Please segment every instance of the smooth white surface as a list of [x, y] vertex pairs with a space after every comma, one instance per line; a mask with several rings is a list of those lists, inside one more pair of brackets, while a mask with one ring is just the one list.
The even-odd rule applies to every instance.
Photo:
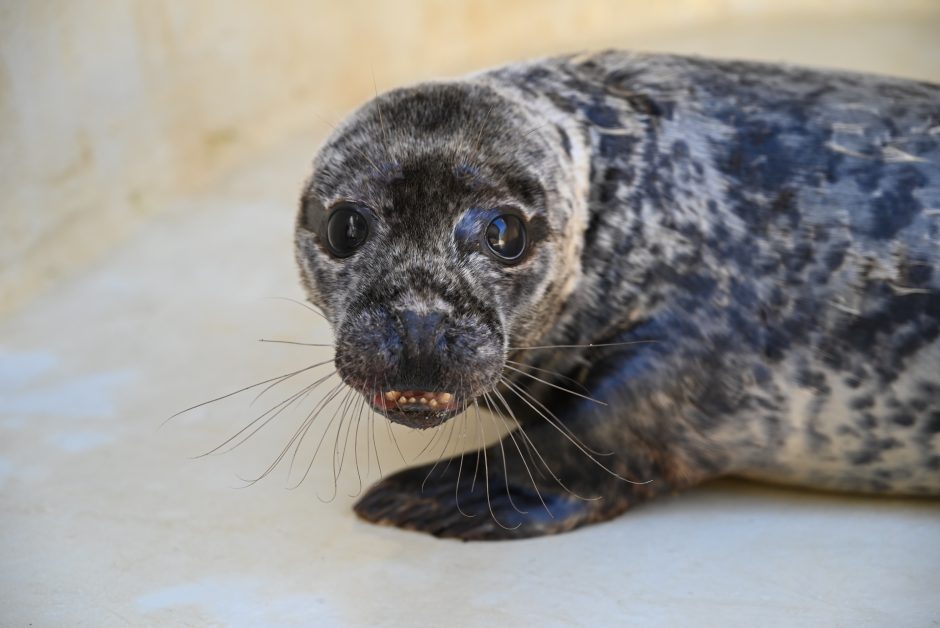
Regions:
[[[733, 482], [720, 483], [644, 506], [608, 524], [546, 539], [494, 544], [463, 544], [361, 523], [349, 510], [359, 481], [348, 458], [334, 501], [323, 503], [333, 492], [330, 441], [300, 489], [288, 491], [284, 466], [251, 488], [236, 490], [242, 477], [263, 471], [304, 416], [288, 412], [232, 454], [189, 460], [223, 441], [267, 405], [249, 406], [253, 394], [201, 408], [159, 427], [166, 416], [195, 402], [329, 357], [329, 349], [255, 343], [260, 337], [329, 342], [329, 332], [319, 318], [296, 304], [266, 297], [299, 297], [290, 245], [295, 196], [317, 138], [306, 135], [253, 162], [198, 198], [180, 204], [82, 277], [47, 295], [0, 326], [0, 625], [343, 625], [924, 626], [937, 625], [940, 614], [940, 507], [937, 502], [814, 494]], [[376, 435], [386, 469], [403, 464], [383, 427]], [[397, 433], [409, 459], [429, 437]]]

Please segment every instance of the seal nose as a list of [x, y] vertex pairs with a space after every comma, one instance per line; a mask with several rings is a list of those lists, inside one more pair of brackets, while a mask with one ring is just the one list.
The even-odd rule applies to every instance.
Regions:
[[408, 309], [399, 313], [399, 319], [402, 327], [403, 349], [403, 356], [406, 362], [419, 363], [434, 357], [442, 340], [446, 324], [445, 316], [440, 312], [419, 313]]
[[[411, 396], [419, 406], [424, 397], [430, 410], [435, 410], [430, 401], [438, 401], [437, 412], [453, 410], [449, 406], [453, 399], [466, 399], [492, 387], [498, 381], [502, 366], [502, 331], [495, 319], [483, 318], [479, 314], [454, 311], [448, 303], [427, 304], [411, 302], [401, 307], [386, 305], [358, 308], [347, 315], [336, 331], [336, 351], [334, 359], [340, 376], [348, 385], [372, 397], [376, 406], [411, 412]], [[407, 391], [409, 404], [400, 403], [395, 393], [402, 397]]]

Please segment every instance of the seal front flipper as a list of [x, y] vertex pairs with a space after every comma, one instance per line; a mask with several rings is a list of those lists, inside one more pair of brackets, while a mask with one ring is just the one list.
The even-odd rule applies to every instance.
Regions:
[[498, 540], [533, 537], [562, 532], [615, 517], [633, 505], [669, 489], [652, 456], [635, 449], [636, 458], [627, 463], [591, 453], [578, 436], [567, 437], [547, 423], [525, 427], [525, 435], [518, 431], [486, 449], [427, 465], [403, 470], [386, 478], [370, 488], [355, 506], [355, 513], [370, 522], [430, 533], [435, 536], [471, 540]]

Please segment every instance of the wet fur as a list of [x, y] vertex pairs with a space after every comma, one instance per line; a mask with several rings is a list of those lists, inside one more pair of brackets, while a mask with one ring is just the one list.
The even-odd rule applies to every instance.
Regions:
[[[364, 390], [403, 368], [395, 343], [395, 311], [442, 311], [455, 329], [433, 369], [408, 375], [474, 397], [497, 388], [484, 401], [526, 430], [488, 449], [488, 471], [449, 464], [403, 471], [375, 485], [356, 507], [363, 518], [457, 538], [512, 538], [557, 532], [615, 516], [640, 501], [728, 473], [825, 489], [920, 495], [940, 495], [940, 86], [906, 80], [763, 64], [609, 52], [512, 65], [455, 81], [425, 84], [383, 95], [354, 114], [320, 150], [298, 220], [297, 257], [310, 299], [324, 309], [337, 331], [337, 366], [347, 383]], [[540, 231], [530, 259], [516, 268], [504, 268], [453, 238], [468, 207], [523, 206]], [[351, 259], [331, 260], [309, 225], [339, 199], [363, 201], [381, 216], [378, 236]], [[573, 378], [605, 405], [572, 395], [504, 368], [506, 358]], [[636, 342], [606, 347], [515, 351], [514, 346]], [[577, 438], [566, 437], [551, 418], [563, 423]], [[585, 449], [613, 453], [589, 458]]]

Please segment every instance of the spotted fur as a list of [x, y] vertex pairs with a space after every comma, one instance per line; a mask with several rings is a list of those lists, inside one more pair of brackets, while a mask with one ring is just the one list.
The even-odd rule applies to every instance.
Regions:
[[[557, 532], [616, 515], [639, 501], [728, 473], [818, 488], [901, 494], [940, 495], [940, 86], [907, 80], [775, 65], [605, 51], [517, 64], [456, 80], [395, 90], [365, 105], [330, 138], [318, 155], [298, 219], [297, 256], [310, 299], [325, 309], [337, 332], [337, 366], [347, 383], [362, 390], [391, 373], [472, 398], [495, 388], [528, 436], [486, 450], [492, 461], [487, 477], [455, 476], [455, 465], [439, 466], [421, 488], [429, 469], [405, 471], [375, 486], [356, 508], [367, 519], [459, 538], [508, 538]], [[516, 267], [501, 266], [459, 238], [474, 210], [502, 205], [522, 208], [536, 237], [528, 260]], [[339, 200], [356, 200], [374, 209], [378, 227], [364, 249], [345, 261], [330, 258], [312, 225]], [[435, 312], [448, 321], [432, 365], [409, 371], [401, 363], [401, 311]], [[498, 385], [507, 358], [574, 379], [605, 406], [518, 375]], [[549, 472], [537, 474], [523, 465], [530, 445], [542, 454]], [[610, 344], [581, 349], [517, 350], [512, 346]]]

